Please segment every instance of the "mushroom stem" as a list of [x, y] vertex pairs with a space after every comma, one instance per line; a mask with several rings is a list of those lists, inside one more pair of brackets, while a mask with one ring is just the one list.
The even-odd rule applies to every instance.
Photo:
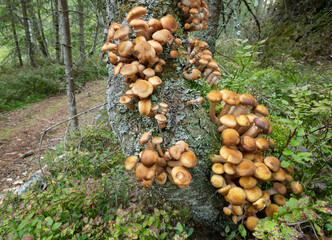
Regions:
[[187, 106], [190, 106], [195, 104], [196, 103], [200, 103], [200, 104], [204, 103], [204, 98], [202, 97], [188, 101], [187, 102]]
[[258, 127], [254, 124], [241, 136], [247, 136], [254, 137], [260, 132], [260, 128]]
[[210, 158], [210, 161], [213, 163], [225, 163], [227, 162], [224, 158], [219, 155], [214, 154], [214, 156], [213, 154]]
[[232, 106], [231, 105], [226, 103], [223, 108], [219, 115], [218, 114], [218, 118], [219, 118], [227, 114]]
[[215, 109], [218, 102], [210, 102], [209, 112], [210, 118], [213, 123], [218, 124], [218, 119], [215, 114]]
[[253, 107], [254, 106], [246, 105], [241, 105], [243, 104], [240, 105], [235, 107], [233, 111], [230, 113], [235, 117], [241, 115], [247, 114]]

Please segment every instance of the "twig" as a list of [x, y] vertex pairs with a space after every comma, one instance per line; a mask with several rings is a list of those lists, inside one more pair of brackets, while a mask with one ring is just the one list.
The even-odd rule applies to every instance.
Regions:
[[325, 158], [325, 162], [324, 163], [318, 170], [311, 178], [312, 180], [316, 178], [316, 176], [320, 173], [327, 163], [331, 160], [331, 156], [327, 158]]
[[215, 51], [216, 53], [234, 62], [237, 62], [235, 60], [230, 57], [223, 54], [216, 50]]
[[298, 127], [296, 127], [293, 132], [289, 137], [287, 142], [284, 147], [279, 156], [278, 158], [279, 160], [282, 155], [284, 151], [287, 147], [289, 144], [291, 140], [294, 136], [296, 132], [297, 128]]
[[256, 16], [251, 9], [247, 1], [246, 0], [242, 0], [246, 6], [248, 10], [252, 15], [254, 18], [258, 28], [258, 39], [260, 38], [261, 30], [260, 24]]
[[227, 75], [231, 75], [230, 74], [222, 65], [218, 63], [218, 65]]
[[43, 174], [44, 175], [45, 175], [42, 167], [41, 166], [41, 160], [40, 162], [41, 154], [41, 147], [43, 140], [44, 137], [48, 131], [60, 125], [73, 119], [74, 118], [78, 117], [93, 110], [103, 106], [106, 105], [106, 101], [105, 103], [100, 104], [87, 110], [76, 115], [70, 118], [57, 123], [48, 128], [43, 131], [40, 139], [38, 153], [38, 160], [39, 166]]

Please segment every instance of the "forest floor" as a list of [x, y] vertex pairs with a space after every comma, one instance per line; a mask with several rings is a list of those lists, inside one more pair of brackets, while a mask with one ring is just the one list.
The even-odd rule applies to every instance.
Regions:
[[[0, 192], [6, 188], [20, 184], [30, 177], [39, 167], [38, 160], [38, 152], [41, 133], [49, 127], [63, 120], [68, 119], [67, 100], [66, 95], [54, 96], [40, 102], [30, 104], [24, 108], [0, 114]], [[78, 113], [82, 112], [105, 102], [105, 95], [106, 81], [103, 79], [99, 79], [88, 83], [76, 97], [77, 107]], [[47, 132], [44, 138], [43, 144], [41, 149], [42, 151], [53, 148], [66, 136], [68, 125], [65, 123]], [[81, 126], [85, 124], [94, 122], [100, 111], [95, 110], [81, 116], [79, 119]], [[33, 155], [22, 159], [20, 156], [29, 151], [34, 151]]]

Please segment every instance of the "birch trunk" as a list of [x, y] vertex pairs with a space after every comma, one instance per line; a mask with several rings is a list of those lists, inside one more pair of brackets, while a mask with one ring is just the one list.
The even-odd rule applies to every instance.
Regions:
[[[113, 67], [109, 65], [109, 83], [107, 94], [109, 121], [115, 134], [118, 138], [124, 153], [126, 157], [133, 155], [138, 155], [142, 149], [138, 141], [142, 133], [148, 131], [154, 135], [163, 137], [165, 147], [171, 147], [176, 141], [184, 140], [196, 154], [198, 159], [198, 165], [190, 171], [192, 175], [192, 181], [189, 188], [181, 189], [169, 182], [162, 186], [155, 184], [151, 187], [151, 190], [162, 195], [168, 200], [183, 206], [187, 205], [191, 211], [191, 216], [200, 224], [218, 231], [223, 231], [226, 226], [234, 227], [230, 219], [222, 213], [222, 209], [226, 204], [222, 196], [217, 193], [210, 183], [211, 171], [211, 164], [209, 160], [209, 155], [218, 152], [216, 146], [220, 141], [218, 134], [217, 128], [210, 120], [205, 109], [200, 106], [187, 106], [185, 102], [199, 97], [203, 94], [196, 90], [190, 89], [188, 81], [182, 79], [172, 66], [172, 60], [167, 58], [168, 54], [162, 55], [168, 63], [164, 68], [161, 78], [164, 83], [155, 90], [151, 99], [153, 105], [163, 101], [169, 105], [169, 110], [166, 116], [168, 120], [166, 129], [160, 130], [155, 119], [139, 115], [137, 108], [133, 113], [119, 103], [119, 99], [129, 87], [124, 82], [122, 77], [113, 77]], [[147, 1], [149, 0], [137, 0], [138, 3], [148, 9], [147, 18], [160, 18], [167, 14], [171, 14], [179, 20], [182, 19], [176, 6], [177, 1], [171, 0]], [[106, 4], [109, 21], [122, 22], [125, 16], [121, 15], [129, 11], [135, 5], [126, 3], [118, 0], [116, 5], [113, 0], [107, 0]], [[170, 52], [167, 48], [164, 52]], [[177, 36], [182, 38], [181, 34]], [[120, 6], [119, 10], [116, 6]]]
[[[56, 58], [56, 62], [59, 63], [60, 63], [60, 55], [61, 49], [60, 44], [59, 27], [59, 7], [58, 0], [52, 1], [54, 0], [51, 0], [52, 14], [53, 17], [54, 33], [55, 44], [54, 45]], [[54, 9], [53, 6], [53, 1], [54, 3]]]
[[29, 21], [27, 13], [26, 0], [21, 0], [21, 4], [23, 17], [23, 25], [25, 32], [26, 43], [28, 56], [29, 58], [29, 63], [32, 67], [36, 67], [35, 61], [34, 58], [34, 50], [33, 45], [31, 39], [31, 35], [28, 21]]
[[66, 74], [67, 92], [67, 98], [70, 117], [74, 119], [71, 120], [71, 128], [75, 130], [78, 126], [78, 118], [73, 116], [77, 115], [76, 103], [75, 96], [75, 88], [73, 76], [72, 52], [71, 47], [70, 27], [69, 22], [68, 8], [68, 4], [67, 0], [60, 0], [60, 4], [61, 16], [63, 27], [62, 25], [63, 33], [64, 56], [65, 70]]

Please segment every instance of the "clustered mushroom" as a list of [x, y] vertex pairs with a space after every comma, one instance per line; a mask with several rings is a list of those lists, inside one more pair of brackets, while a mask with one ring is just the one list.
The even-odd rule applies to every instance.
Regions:
[[[161, 145], [164, 139], [158, 136], [153, 138], [151, 132], [144, 132], [139, 140], [140, 145], [145, 145], [146, 149], [139, 154], [139, 157], [133, 156], [128, 157], [125, 162], [125, 169], [128, 171], [135, 169], [135, 173], [137, 180], [141, 182], [142, 186], [149, 189], [154, 181], [162, 185], [166, 183], [167, 179], [181, 188], [188, 188], [192, 178], [188, 168], [192, 168], [196, 166], [197, 160], [195, 153], [189, 149], [189, 145], [183, 141], [179, 141], [173, 146], [163, 152]], [[158, 150], [155, 149], [154, 144]]]
[[152, 19], [145, 21], [142, 17], [147, 13], [147, 9], [141, 6], [137, 6], [130, 10], [127, 15], [125, 24], [113, 23], [109, 26], [107, 37], [107, 41], [102, 48], [103, 52], [109, 51], [109, 60], [111, 64], [115, 65], [114, 70], [114, 77], [120, 74], [125, 77], [124, 80], [129, 86], [130, 90], [128, 90], [124, 96], [120, 98], [119, 102], [125, 105], [133, 112], [135, 108], [133, 102], [137, 100], [139, 113], [146, 116], [154, 117], [158, 120], [158, 125], [166, 126], [166, 118], [164, 113], [161, 114], [164, 116], [157, 116], [155, 108], [151, 105], [151, 101], [148, 99], [152, 94], [155, 88], [162, 84], [162, 80], [155, 74], [163, 72], [162, 66], [166, 64], [165, 60], [159, 57], [163, 52], [163, 45], [167, 44], [171, 45], [173, 42], [173, 34], [177, 28], [177, 21], [172, 15], [168, 14], [160, 19]]
[[[260, 217], [273, 217], [279, 206], [284, 205], [286, 200], [284, 196], [288, 192], [295, 194], [302, 194], [302, 185], [295, 181], [291, 175], [295, 169], [288, 167], [283, 169], [278, 158], [272, 156], [268, 156], [267, 152], [274, 149], [276, 143], [271, 139], [266, 139], [265, 136], [271, 133], [272, 129], [269, 122], [265, 117], [269, 115], [267, 108], [261, 105], [257, 105], [257, 101], [251, 94], [239, 94], [225, 89], [221, 91], [212, 91], [206, 96], [210, 103], [210, 120], [219, 126], [218, 130], [221, 132], [222, 146], [218, 155], [213, 155], [210, 159], [213, 164], [211, 182], [214, 187], [218, 188], [218, 193], [224, 196], [225, 200], [229, 202], [230, 206], [222, 208], [225, 215], [232, 215], [232, 220], [236, 225], [241, 219], [249, 230], [253, 231]], [[273, 188], [264, 191], [258, 184], [273, 181]], [[215, 109], [218, 103], [222, 104], [223, 108], [217, 117]]]

